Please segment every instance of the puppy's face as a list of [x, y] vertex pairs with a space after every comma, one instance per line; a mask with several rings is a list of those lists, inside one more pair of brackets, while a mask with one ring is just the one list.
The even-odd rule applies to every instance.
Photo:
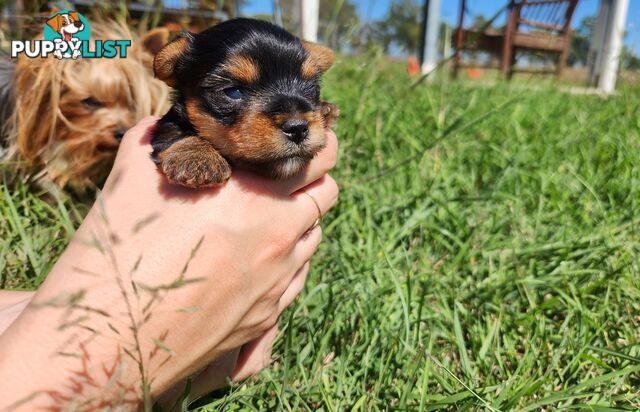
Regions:
[[298, 173], [325, 144], [324, 123], [320, 108], [320, 75], [330, 67], [333, 57], [331, 50], [318, 45], [305, 43], [278, 27], [257, 21], [240, 19], [223, 23], [197, 35], [188, 35], [170, 44], [157, 55], [154, 65], [156, 75], [178, 89], [187, 117], [202, 138], [208, 139], [223, 156], [234, 163], [259, 171], [272, 177], [287, 177]]

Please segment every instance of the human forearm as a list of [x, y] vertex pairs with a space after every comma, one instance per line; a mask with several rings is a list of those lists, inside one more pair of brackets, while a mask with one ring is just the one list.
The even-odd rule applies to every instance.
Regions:
[[[16, 402], [28, 399], [22, 406], [25, 410], [32, 410], [36, 407], [63, 407], [73, 401], [91, 406], [116, 402], [118, 407], [129, 405], [132, 409], [142, 397], [141, 373], [137, 363], [152, 349], [145, 331], [137, 330], [130, 325], [140, 322], [140, 313], [132, 313], [138, 305], [134, 302], [131, 282], [118, 282], [116, 272], [106, 257], [84, 242], [82, 227], [76, 238], [59, 260], [29, 305], [7, 331], [0, 336], [0, 376], [10, 376], [0, 388], [1, 407], [8, 407]], [[134, 303], [128, 308], [124, 296]], [[92, 223], [89, 217], [85, 224]]]

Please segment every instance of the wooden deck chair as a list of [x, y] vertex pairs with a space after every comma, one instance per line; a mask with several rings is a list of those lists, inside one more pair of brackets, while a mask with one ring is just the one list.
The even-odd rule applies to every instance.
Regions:
[[[453, 61], [453, 75], [457, 76], [459, 68], [468, 66], [462, 63], [461, 56], [462, 52], [475, 50], [484, 51], [499, 58], [499, 68], [506, 78], [510, 79], [515, 71], [520, 71], [540, 73], [551, 73], [560, 76], [565, 68], [571, 41], [571, 20], [576, 7], [579, 0], [511, 0], [506, 8], [507, 14], [506, 27], [502, 30], [486, 28], [464, 29], [464, 20], [466, 12], [466, 0], [461, 0], [461, 7], [455, 37], [455, 53]], [[531, 51], [541, 54], [556, 55], [558, 60], [554, 70], [515, 69], [516, 51]]]

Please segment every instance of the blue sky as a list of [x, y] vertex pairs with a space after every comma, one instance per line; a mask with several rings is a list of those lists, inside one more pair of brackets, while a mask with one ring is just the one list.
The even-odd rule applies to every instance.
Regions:
[[[627, 22], [628, 37], [624, 40], [628, 46], [640, 54], [640, 0], [630, 0]], [[392, 0], [354, 0], [362, 20], [376, 20], [384, 18]], [[486, 17], [492, 17], [508, 0], [467, 0], [471, 15], [482, 14]], [[573, 22], [575, 27], [585, 16], [596, 15], [600, 0], [581, 0], [576, 10]], [[273, 13], [273, 0], [249, 0], [248, 5], [243, 8], [242, 12], [246, 14], [267, 13]], [[441, 18], [453, 25], [457, 18], [459, 6], [459, 0], [443, 0]]]

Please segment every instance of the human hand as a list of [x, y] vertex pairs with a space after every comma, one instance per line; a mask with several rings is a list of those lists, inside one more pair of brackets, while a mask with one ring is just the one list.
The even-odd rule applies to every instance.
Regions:
[[[326, 173], [336, 163], [336, 137], [330, 132], [328, 147], [312, 161], [304, 174], [285, 181], [270, 181], [238, 169], [224, 186], [209, 190], [195, 191], [169, 185], [148, 157], [150, 130], [156, 119], [145, 119], [126, 134], [99, 203], [93, 207], [66, 250], [27, 308], [0, 338], [0, 376], [14, 383], [0, 388], [2, 402], [16, 401], [39, 391], [46, 394], [30, 400], [46, 406], [80, 400], [88, 405], [107, 404], [114, 399], [135, 409], [142, 398], [156, 396], [218, 357], [262, 336], [272, 336], [279, 315], [301, 290], [308, 268], [308, 262], [321, 240], [321, 227], [308, 231], [318, 216], [316, 205], [302, 190], [314, 197], [324, 214], [336, 203], [338, 192], [336, 184]], [[240, 369], [235, 377], [243, 377], [254, 370]]]
[[[163, 410], [177, 410], [179, 406], [179, 401], [183, 401], [183, 396], [187, 395], [187, 402], [191, 402], [216, 390], [226, 387], [229, 381], [238, 382], [257, 374], [270, 365], [273, 347], [278, 331], [277, 324], [261, 336], [237, 349], [231, 351], [220, 356], [195, 375], [190, 377], [191, 381], [187, 392], [187, 381], [184, 380], [176, 384], [161, 396], [158, 401]], [[285, 308], [291, 303], [303, 288], [309, 269], [309, 262], [298, 271], [285, 294], [281, 299]]]

